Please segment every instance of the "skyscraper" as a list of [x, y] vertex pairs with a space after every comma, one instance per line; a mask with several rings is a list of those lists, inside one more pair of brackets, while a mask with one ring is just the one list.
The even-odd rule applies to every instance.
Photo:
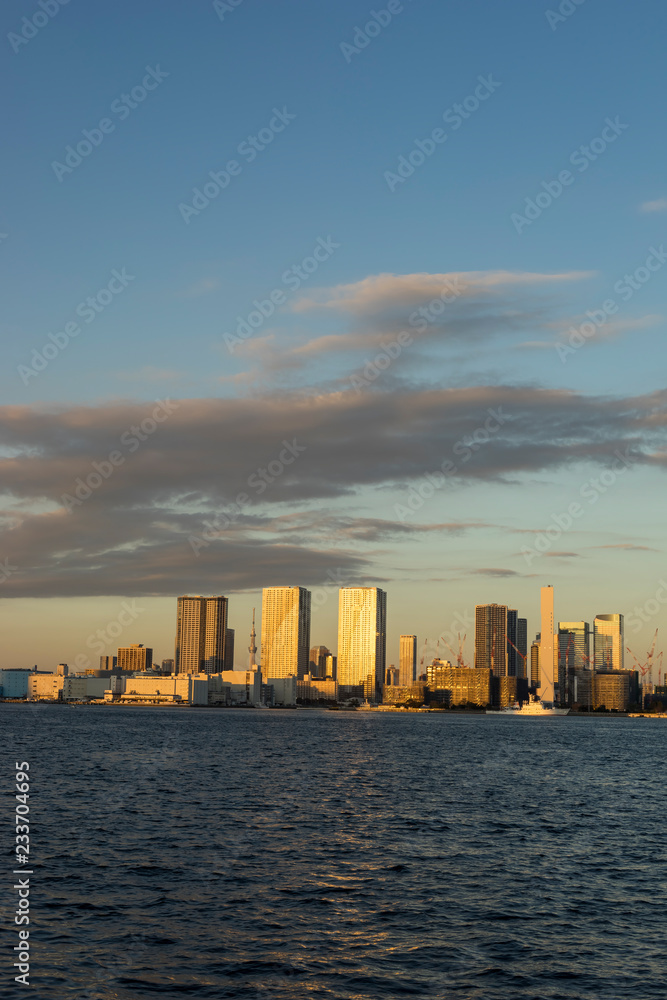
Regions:
[[475, 611], [475, 668], [480, 669], [492, 669], [494, 676], [499, 677], [507, 676], [508, 668], [507, 642], [508, 626], [508, 611], [507, 606], [494, 604], [488, 605], [477, 605]]
[[400, 635], [399, 658], [399, 682], [401, 686], [410, 686], [416, 682], [417, 672], [417, 635]]
[[576, 674], [590, 668], [590, 624], [580, 620], [579, 622], [558, 622], [558, 674], [560, 690], [566, 692], [566, 703], [571, 704], [576, 700], [575, 683]]
[[540, 670], [539, 666], [540, 648], [540, 633], [537, 633], [535, 640], [532, 642], [530, 650], [530, 686], [539, 689], [540, 685]]
[[309, 672], [312, 677], [319, 679], [327, 678], [327, 657], [331, 655], [329, 649], [325, 646], [321, 645], [311, 648], [309, 655]]
[[338, 658], [337, 671], [339, 688], [343, 697], [355, 695], [375, 699], [378, 695], [385, 672], [386, 650], [386, 593], [380, 588], [349, 587], [339, 590]]
[[517, 676], [527, 678], [529, 674], [527, 635], [527, 618], [517, 618], [517, 645], [519, 652], [517, 663]]
[[311, 617], [311, 592], [302, 587], [284, 586], [263, 588], [261, 635], [261, 662], [263, 675], [267, 678], [283, 678], [293, 674], [302, 679], [308, 673]]
[[540, 698], [547, 704], [553, 704], [555, 700], [554, 677], [554, 668], [556, 664], [556, 644], [557, 640], [554, 630], [554, 591], [553, 586], [549, 585], [541, 588], [541, 633], [539, 659], [540, 669]]
[[224, 670], [226, 671], [234, 669], [234, 654], [235, 630], [228, 627], [226, 630], [224, 657]]
[[520, 658], [517, 653], [518, 643], [518, 614], [517, 610], [508, 608], [507, 613], [507, 676], [518, 676], [518, 665]]
[[205, 672], [211, 674], [222, 672], [225, 666], [225, 656], [228, 600], [223, 596], [206, 597], [198, 596], [182, 596], [178, 598], [177, 613], [177, 631], [175, 649], [175, 673], [182, 674]]
[[624, 618], [622, 614], [607, 614], [605, 615], [597, 615], [594, 620], [594, 660], [595, 670], [624, 670]]

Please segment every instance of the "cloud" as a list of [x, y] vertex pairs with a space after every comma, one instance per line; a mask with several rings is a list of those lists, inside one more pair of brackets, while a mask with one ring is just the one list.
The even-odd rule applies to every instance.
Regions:
[[[585, 343], [599, 343], [613, 339], [629, 332], [634, 332], [653, 327], [663, 322], [665, 317], [659, 314], [648, 314], [644, 316], [617, 320], [608, 318], [591, 336], [580, 334]], [[557, 324], [560, 334], [560, 340], [527, 341], [516, 345], [517, 349], [546, 349], [555, 350], [558, 345], [567, 344], [573, 331], [580, 332], [582, 324], [590, 323], [590, 317], [581, 315], [565, 323], [561, 322]]]
[[552, 551], [544, 553], [545, 557], [556, 558], [580, 558], [581, 554], [576, 552], [558, 551]]
[[[453, 460], [457, 473], [443, 484], [441, 496], [472, 481], [503, 484], [582, 463], [604, 468], [618, 462], [618, 451], [637, 464], [667, 467], [664, 443], [667, 420], [667, 391], [627, 398], [585, 396], [572, 392], [521, 386], [412, 389], [401, 385], [388, 392], [267, 393], [247, 398], [165, 401], [162, 423], [153, 420], [156, 403], [125, 402], [93, 407], [0, 407], [0, 556], [20, 569], [2, 584], [0, 595], [173, 594], [176, 590], [216, 588], [239, 590], [292, 578], [315, 586], [331, 570], [339, 570], [357, 581], [369, 573], [371, 553], [361, 547], [390, 539], [484, 528], [484, 522], [433, 521], [422, 525], [403, 524], [400, 517], [364, 517], [348, 511], [369, 488], [391, 489], [384, 509], [391, 512], [393, 499], [406, 503], [409, 485]], [[81, 493], [81, 484], [91, 495], [67, 513], [61, 498]], [[478, 437], [491, 412], [503, 418], [497, 431]], [[212, 537], [196, 556], [189, 540], [210, 531]]]
[[145, 366], [135, 371], [125, 371], [117, 373], [117, 377], [125, 381], [140, 382], [144, 383], [149, 382], [167, 382], [183, 378], [183, 371], [164, 369], [151, 366]]
[[200, 297], [204, 295], [209, 294], [217, 290], [220, 286], [220, 279], [209, 277], [200, 280], [190, 285], [181, 292], [181, 297], [188, 298]]
[[610, 544], [599, 546], [596, 548], [631, 551], [645, 551], [658, 552], [660, 550], [647, 546], [630, 543], [621, 543], [617, 544]]
[[654, 213], [667, 211], [667, 198], [663, 197], [656, 200], [644, 202], [640, 207], [640, 211], [646, 213]]
[[503, 578], [521, 576], [521, 574], [516, 571], [502, 568], [477, 568], [479, 569], [470, 570], [471, 575], [480, 575], [498, 578]]

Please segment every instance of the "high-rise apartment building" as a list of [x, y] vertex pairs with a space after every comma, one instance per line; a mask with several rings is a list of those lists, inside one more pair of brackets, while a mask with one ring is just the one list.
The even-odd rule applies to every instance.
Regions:
[[531, 645], [530, 654], [530, 683], [531, 687], [540, 688], [540, 665], [539, 661], [540, 653], [540, 633], [537, 633], [536, 637]]
[[331, 654], [329, 649], [326, 646], [320, 645], [311, 648], [309, 655], [309, 671], [312, 678], [323, 679], [327, 677], [327, 659]]
[[580, 620], [579, 622], [558, 622], [558, 676], [559, 690], [565, 693], [565, 698], [561, 698], [562, 703], [573, 704], [577, 699], [575, 679], [577, 674], [590, 669], [590, 624]]
[[235, 652], [234, 648], [235, 640], [235, 630], [231, 628], [227, 628], [226, 633], [224, 655], [224, 670], [226, 671], [234, 669], [234, 658]]
[[204, 672], [208, 674], [216, 674], [224, 671], [227, 624], [228, 602], [225, 596], [206, 597], [200, 596], [180, 596], [177, 602], [177, 630], [175, 650], [175, 674], [190, 674]]
[[518, 676], [520, 658], [517, 652], [518, 644], [518, 610], [508, 608], [507, 613], [507, 676]]
[[282, 678], [293, 675], [303, 679], [309, 672], [309, 658], [311, 615], [311, 592], [302, 587], [280, 587], [263, 588], [261, 632], [261, 657], [262, 673], [265, 678]]
[[117, 657], [109, 655], [100, 656], [99, 670], [111, 671], [117, 667]]
[[499, 677], [507, 676], [508, 670], [508, 645], [507, 641], [508, 627], [508, 606], [493, 604], [475, 606], [475, 669], [492, 669], [494, 676]]
[[386, 592], [379, 588], [365, 587], [341, 588], [339, 593], [338, 655], [337, 672], [339, 688], [342, 697], [362, 695], [373, 700], [377, 698], [385, 673], [386, 649]]
[[399, 658], [399, 684], [402, 686], [408, 686], [414, 684], [417, 678], [417, 635], [400, 635]]
[[527, 634], [527, 619], [519, 617], [517, 620], [517, 645], [519, 653], [517, 664], [517, 676], [524, 678], [529, 677], [529, 672]]
[[541, 588], [541, 632], [539, 661], [540, 665], [540, 698], [547, 704], [553, 704], [555, 700], [555, 680], [554, 675], [557, 668], [557, 637], [554, 630], [554, 591], [553, 586], [549, 585]]
[[117, 651], [117, 668], [122, 671], [139, 672], [147, 671], [152, 669], [152, 660], [153, 650], [140, 644], [134, 644], [127, 647], [119, 647]]
[[624, 618], [622, 614], [608, 614], [606, 615], [597, 615], [594, 620], [594, 662], [595, 670], [624, 670]]

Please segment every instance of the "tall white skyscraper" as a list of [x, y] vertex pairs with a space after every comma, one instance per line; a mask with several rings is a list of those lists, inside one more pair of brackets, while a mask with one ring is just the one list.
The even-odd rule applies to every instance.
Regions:
[[555, 699], [554, 684], [554, 670], [556, 662], [557, 637], [554, 631], [554, 590], [552, 585], [541, 588], [541, 633], [539, 655], [540, 681], [540, 699], [548, 704], [553, 704]]
[[417, 635], [400, 635], [399, 658], [399, 682], [401, 686], [408, 686], [416, 683], [417, 654]]
[[175, 652], [175, 673], [183, 674], [204, 672], [210, 674], [218, 673], [224, 670], [227, 626], [228, 600], [223, 596], [206, 597], [198, 596], [182, 596], [178, 598], [177, 617], [177, 630]]
[[375, 699], [385, 675], [386, 647], [386, 592], [379, 588], [350, 587], [339, 590], [338, 658], [337, 669], [338, 684], [343, 695], [362, 694], [368, 698]]
[[267, 678], [282, 678], [293, 674], [302, 679], [309, 671], [309, 661], [311, 614], [311, 592], [302, 587], [271, 587], [263, 589], [261, 632], [261, 664], [263, 676]]
[[624, 618], [622, 614], [608, 614], [606, 615], [597, 615], [594, 620], [594, 664], [596, 670], [624, 670]]

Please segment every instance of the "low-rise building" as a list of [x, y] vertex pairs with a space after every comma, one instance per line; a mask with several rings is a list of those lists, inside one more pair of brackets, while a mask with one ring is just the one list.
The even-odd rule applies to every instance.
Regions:
[[383, 692], [383, 704], [406, 704], [413, 703], [422, 705], [425, 699], [425, 694], [426, 686], [425, 682], [416, 682], [415, 684], [407, 685], [384, 685]]
[[0, 669], [0, 697], [5, 698], [26, 698], [28, 694], [29, 679], [32, 674], [32, 670], [18, 668]]
[[593, 709], [604, 708], [608, 710], [627, 711], [630, 698], [630, 671], [617, 670], [619, 671], [595, 671], [593, 683]]
[[134, 702], [150, 702], [201, 705], [208, 705], [208, 674], [179, 674], [177, 675], [157, 675], [131, 676], [124, 678], [125, 689], [120, 698], [121, 703]]
[[288, 675], [287, 677], [275, 678], [268, 677], [265, 684], [272, 689], [272, 704], [275, 706], [292, 707], [296, 705], [297, 697], [297, 679], [296, 675]]
[[297, 680], [297, 698], [301, 701], [336, 701], [338, 696], [338, 686], [336, 681], [331, 678], [321, 678], [308, 674], [302, 679]]
[[219, 683], [229, 685], [230, 702], [233, 705], [246, 705], [259, 706], [261, 702], [262, 676], [260, 669], [253, 670], [237, 670], [223, 671], [222, 673], [209, 676], [221, 678]]
[[[493, 703], [492, 670], [488, 668], [456, 667], [449, 665], [444, 665], [442, 661], [438, 661], [431, 674], [432, 679], [429, 685], [429, 691], [445, 690], [450, 692], [449, 704], [456, 705], [469, 703], [483, 707]], [[510, 697], [509, 685], [504, 690], [503, 697]], [[510, 680], [508, 677], [500, 680]]]

